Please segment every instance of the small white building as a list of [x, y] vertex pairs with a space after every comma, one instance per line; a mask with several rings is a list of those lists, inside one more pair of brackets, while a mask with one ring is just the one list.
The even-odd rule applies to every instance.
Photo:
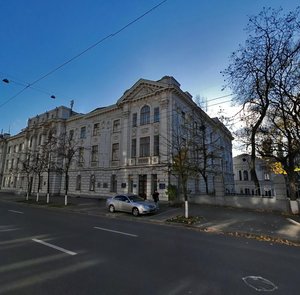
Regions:
[[264, 197], [269, 197], [286, 198], [286, 188], [284, 176], [282, 175], [275, 174], [264, 160], [256, 157], [256, 171], [260, 186], [260, 193], [256, 192], [254, 181], [251, 178], [250, 170], [250, 166], [251, 156], [247, 154], [242, 154], [233, 158], [234, 177], [236, 193], [240, 195], [250, 196], [254, 196], [258, 195]]

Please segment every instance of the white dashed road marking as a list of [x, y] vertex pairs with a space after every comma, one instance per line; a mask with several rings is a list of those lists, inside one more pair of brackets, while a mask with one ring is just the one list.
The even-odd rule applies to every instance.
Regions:
[[25, 214], [23, 212], [14, 210], [7, 210], [10, 212], [20, 214]]
[[287, 218], [287, 220], [296, 225], [300, 226], [300, 223], [290, 218]]
[[96, 229], [109, 232], [120, 234], [129, 236], [134, 237], [138, 237], [138, 235], [128, 233], [124, 232], [117, 231], [109, 229], [98, 227], [94, 227], [94, 229]]
[[77, 253], [73, 252], [57, 246], [43, 241], [38, 239], [32, 239], [32, 241], [36, 242], [49, 247], [60, 251], [70, 255], [77, 255]]

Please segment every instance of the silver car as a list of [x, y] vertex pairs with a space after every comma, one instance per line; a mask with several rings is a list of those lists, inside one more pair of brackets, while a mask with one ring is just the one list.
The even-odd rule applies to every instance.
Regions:
[[141, 214], [147, 214], [152, 213], [157, 211], [157, 207], [156, 206], [153, 202], [145, 200], [138, 196], [133, 194], [121, 194], [107, 199], [106, 204], [108, 211], [112, 213], [116, 211], [120, 211], [132, 213], [135, 217]]

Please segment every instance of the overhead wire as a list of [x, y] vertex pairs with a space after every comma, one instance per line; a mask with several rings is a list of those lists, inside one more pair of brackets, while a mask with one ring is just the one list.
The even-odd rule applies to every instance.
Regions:
[[32, 82], [27, 84], [23, 89], [14, 95], [12, 96], [1, 104], [0, 103], [0, 108], [2, 107], [12, 100], [18, 96], [26, 90], [34, 85], [52, 74], [66, 65], [70, 63], [81, 56], [95, 47], [102, 43], [106, 40], [115, 36], [120, 33], [126, 29], [130, 26], [137, 22], [144, 17], [168, 1], [169, 0], [163, 0], [142, 14], [116, 31], [112, 33], [109, 34], [95, 43], [85, 49], [76, 55], [60, 65], [51, 70], [37, 79]]

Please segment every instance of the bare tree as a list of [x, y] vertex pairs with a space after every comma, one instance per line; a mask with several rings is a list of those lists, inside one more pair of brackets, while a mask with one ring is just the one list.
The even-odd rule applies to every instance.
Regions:
[[21, 166], [19, 171], [24, 174], [25, 174], [27, 183], [26, 196], [26, 200], [28, 200], [31, 192], [32, 186], [32, 181], [34, 173], [34, 169], [32, 164], [33, 160], [32, 156], [32, 152], [28, 149], [26, 152], [22, 153], [20, 162]]
[[185, 217], [188, 217], [188, 198], [189, 190], [188, 188], [189, 180], [199, 176], [203, 178], [205, 185], [205, 192], [209, 194], [209, 175], [216, 172], [215, 170], [216, 166], [214, 162], [215, 160], [220, 158], [220, 154], [219, 137], [214, 134], [211, 126], [206, 122], [205, 113], [201, 113], [198, 107], [194, 106], [193, 112], [187, 115], [183, 112], [178, 111], [173, 118], [174, 122], [173, 123], [172, 136], [169, 142], [172, 157], [171, 160], [171, 167], [172, 175], [177, 177], [180, 190], [183, 195], [185, 203]]
[[37, 187], [36, 202], [40, 201], [39, 200], [39, 195], [42, 183], [42, 176], [44, 172], [47, 172], [48, 166], [48, 159], [49, 161], [48, 154], [49, 147], [46, 145], [50, 143], [46, 143], [46, 144], [42, 146], [40, 150], [35, 151], [32, 155], [33, 159], [32, 160], [32, 168], [33, 172], [37, 177]]
[[74, 140], [73, 136], [69, 134], [64, 133], [62, 134], [61, 134], [57, 140], [57, 148], [56, 150], [59, 163], [59, 169], [64, 176], [65, 188], [65, 193], [64, 191], [65, 199], [65, 205], [69, 204], [68, 203], [68, 199], [69, 177], [69, 171], [71, 167], [72, 163], [72, 161], [76, 155], [77, 155], [80, 148], [78, 145], [78, 143]]
[[172, 151], [171, 168], [172, 174], [178, 177], [180, 187], [184, 197], [185, 207], [185, 218], [189, 218], [188, 203], [188, 178], [195, 175], [195, 173], [192, 153], [193, 147], [192, 140], [190, 130], [190, 122], [185, 118], [185, 114], [183, 112], [182, 115], [178, 114], [176, 123], [172, 131], [171, 145]]
[[[231, 55], [231, 62], [228, 68], [222, 72], [226, 78], [227, 86], [231, 87], [236, 97], [236, 102], [242, 106], [244, 113], [244, 118], [247, 128], [243, 134], [248, 137], [247, 141], [251, 149], [251, 176], [256, 186], [257, 191], [259, 192], [259, 182], [256, 174], [255, 167], [256, 152], [259, 150], [263, 156], [262, 149], [258, 148], [258, 143], [263, 133], [262, 129], [277, 130], [278, 126], [276, 123], [281, 121], [285, 115], [282, 108], [279, 107], [278, 102], [282, 99], [285, 101], [292, 97], [298, 97], [296, 87], [291, 87], [291, 75], [296, 83], [299, 87], [299, 56], [300, 52], [299, 31], [299, 9], [282, 16], [282, 10], [274, 10], [270, 9], [263, 9], [259, 15], [250, 18], [246, 30], [249, 35], [244, 46], [240, 46], [238, 50]], [[283, 92], [284, 96], [279, 93]]]

